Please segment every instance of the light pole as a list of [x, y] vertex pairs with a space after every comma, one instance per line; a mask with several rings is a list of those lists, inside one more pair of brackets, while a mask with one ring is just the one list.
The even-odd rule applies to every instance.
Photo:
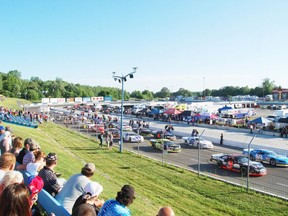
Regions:
[[117, 73], [112, 71], [114, 80], [120, 82], [122, 85], [122, 91], [121, 108], [121, 114], [120, 137], [120, 144], [119, 148], [121, 154], [123, 150], [123, 115], [124, 109], [123, 105], [124, 101], [124, 82], [128, 81], [127, 80], [128, 75], [130, 77], [128, 78], [133, 78], [133, 74], [136, 73], [137, 67], [133, 67], [133, 72], [131, 72], [126, 75], [119, 76], [115, 75]]

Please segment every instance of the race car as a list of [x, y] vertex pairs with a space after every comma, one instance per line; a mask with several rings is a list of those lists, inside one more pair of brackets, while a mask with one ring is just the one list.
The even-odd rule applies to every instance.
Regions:
[[123, 141], [135, 142], [139, 143], [144, 141], [144, 140], [143, 136], [136, 134], [138, 133], [132, 132], [125, 132], [123, 135]]
[[206, 140], [201, 137], [196, 136], [193, 136], [189, 137], [182, 137], [182, 141], [183, 139], [184, 143], [190, 145], [188, 146], [198, 147], [199, 143], [200, 144], [200, 148], [210, 149], [214, 147], [214, 146], [211, 141]]
[[140, 132], [139, 133], [140, 135], [147, 136], [151, 136], [152, 135], [152, 131], [150, 129], [146, 128], [139, 128], [141, 129], [137, 128], [133, 128], [133, 131], [136, 133]]
[[[263, 149], [250, 149], [250, 154], [249, 156], [250, 160], [254, 161], [258, 161], [262, 163], [267, 163], [273, 166], [288, 166], [288, 157], [283, 155], [280, 155], [274, 152], [274, 151]], [[248, 156], [248, 149], [243, 149], [243, 154], [244, 154]]]
[[176, 140], [176, 136], [172, 133], [168, 131], [164, 130], [159, 130], [161, 131], [154, 131], [151, 133], [155, 136], [154, 137], [159, 139], [161, 138], [168, 139], [172, 141]]
[[242, 176], [247, 176], [248, 172], [248, 160], [249, 162], [249, 176], [262, 176], [267, 174], [267, 170], [266, 169], [261, 163], [254, 161], [249, 160], [246, 155], [234, 154], [226, 154], [220, 153], [222, 154], [213, 154], [210, 159], [210, 161], [213, 161], [217, 163], [218, 167], [223, 169], [230, 170], [236, 172], [240, 172]]
[[167, 150], [167, 152], [180, 152], [181, 150], [181, 146], [168, 139], [151, 139], [150, 142], [151, 146], [155, 148], [163, 151], [164, 150], [162, 149]]

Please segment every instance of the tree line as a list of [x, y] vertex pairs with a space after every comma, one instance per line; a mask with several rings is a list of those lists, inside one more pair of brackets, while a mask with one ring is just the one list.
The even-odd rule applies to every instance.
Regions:
[[[60, 77], [53, 80], [44, 81], [37, 77], [32, 77], [28, 80], [21, 78], [21, 72], [16, 70], [12, 70], [7, 73], [0, 72], [0, 94], [1, 94], [7, 97], [20, 98], [38, 102], [42, 98], [67, 98], [82, 97], [111, 96], [115, 100], [120, 100], [122, 96], [120, 88], [97, 86], [92, 86], [70, 83], [63, 81]], [[131, 98], [138, 99], [151, 100], [159, 98], [172, 98], [177, 96], [190, 97], [196, 97], [215, 96], [230, 98], [228, 97], [239, 95], [255, 95], [259, 97], [262, 97], [268, 94], [271, 94], [273, 89], [276, 88], [275, 83], [268, 78], [265, 78], [259, 87], [251, 88], [247, 86], [243, 87], [233, 86], [226, 86], [219, 89], [206, 89], [200, 92], [195, 92], [182, 88], [175, 92], [171, 92], [168, 87], [164, 87], [158, 92], [153, 92], [149, 90], [145, 90], [141, 91], [137, 90], [130, 92], [124, 91], [124, 96], [125, 100], [129, 100]]]

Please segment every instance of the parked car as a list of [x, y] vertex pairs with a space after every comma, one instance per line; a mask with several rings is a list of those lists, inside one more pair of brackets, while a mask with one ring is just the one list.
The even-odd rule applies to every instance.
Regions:
[[151, 133], [155, 136], [154, 137], [159, 139], [161, 138], [168, 139], [172, 141], [176, 140], [176, 136], [171, 132], [165, 130], [161, 130], [159, 131], [154, 131]]
[[191, 136], [189, 137], [182, 137], [182, 139], [184, 142], [184, 143], [189, 145], [190, 146], [197, 147], [197, 149], [199, 144], [200, 144], [200, 148], [210, 149], [214, 147], [214, 146], [211, 141], [206, 140], [201, 137], [195, 136]]
[[144, 141], [144, 137], [140, 135], [136, 134], [138, 133], [132, 132], [127, 132], [123, 134], [123, 141], [135, 142], [139, 143]]
[[181, 146], [179, 144], [175, 143], [172, 141], [168, 139], [151, 139], [150, 142], [151, 146], [155, 148], [163, 151], [163, 149], [168, 151], [166, 152], [180, 152], [181, 150]]
[[212, 154], [210, 161], [213, 161], [217, 163], [218, 167], [223, 169], [230, 170], [236, 172], [240, 172], [242, 176], [247, 176], [248, 172], [248, 160], [249, 162], [249, 176], [262, 176], [267, 174], [267, 170], [266, 169], [261, 163], [254, 161], [249, 160], [246, 155], [232, 154], [226, 154], [220, 153], [222, 154]]
[[[273, 166], [288, 166], [288, 157], [283, 155], [280, 155], [276, 153], [273, 151], [265, 149], [251, 149], [250, 152], [249, 158], [253, 161], [258, 161], [262, 163], [267, 163], [272, 165]], [[248, 156], [248, 149], [244, 149], [242, 153]]]

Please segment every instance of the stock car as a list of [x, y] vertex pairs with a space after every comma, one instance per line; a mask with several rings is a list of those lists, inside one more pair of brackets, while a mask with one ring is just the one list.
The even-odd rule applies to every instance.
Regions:
[[151, 130], [147, 128], [139, 128], [141, 129], [137, 128], [133, 128], [133, 131], [136, 133], [140, 132], [139, 133], [140, 135], [147, 136], [151, 136], [152, 134], [152, 130]]
[[261, 163], [254, 161], [249, 160], [246, 155], [236, 154], [226, 154], [220, 153], [222, 154], [212, 154], [210, 161], [215, 162], [217, 163], [218, 167], [223, 169], [230, 170], [232, 171], [241, 173], [242, 176], [247, 176], [248, 170], [248, 160], [249, 162], [249, 176], [262, 176], [267, 174], [267, 170], [266, 169]]
[[[273, 151], [265, 149], [251, 149], [250, 152], [249, 159], [253, 161], [258, 161], [262, 163], [267, 163], [273, 166], [288, 166], [288, 157], [283, 155], [280, 155], [276, 153]], [[248, 156], [248, 149], [243, 149], [243, 154], [244, 154]]]
[[206, 140], [201, 137], [195, 136], [192, 136], [188, 137], [182, 137], [182, 141], [183, 139], [184, 143], [190, 145], [188, 146], [198, 147], [198, 144], [200, 144], [200, 148], [210, 149], [214, 147], [214, 146], [211, 141]]
[[144, 141], [144, 137], [140, 135], [136, 134], [138, 133], [132, 132], [125, 132], [123, 135], [123, 141], [135, 142], [139, 143]]
[[150, 142], [151, 146], [155, 148], [163, 151], [164, 150], [162, 149], [167, 150], [167, 152], [180, 152], [181, 150], [181, 146], [168, 139], [151, 139]]
[[172, 133], [166, 130], [162, 130], [158, 131], [153, 131], [152, 133], [154, 137], [154, 138], [158, 138], [158, 139], [162, 138], [171, 140], [172, 141], [176, 140], [176, 136]]

